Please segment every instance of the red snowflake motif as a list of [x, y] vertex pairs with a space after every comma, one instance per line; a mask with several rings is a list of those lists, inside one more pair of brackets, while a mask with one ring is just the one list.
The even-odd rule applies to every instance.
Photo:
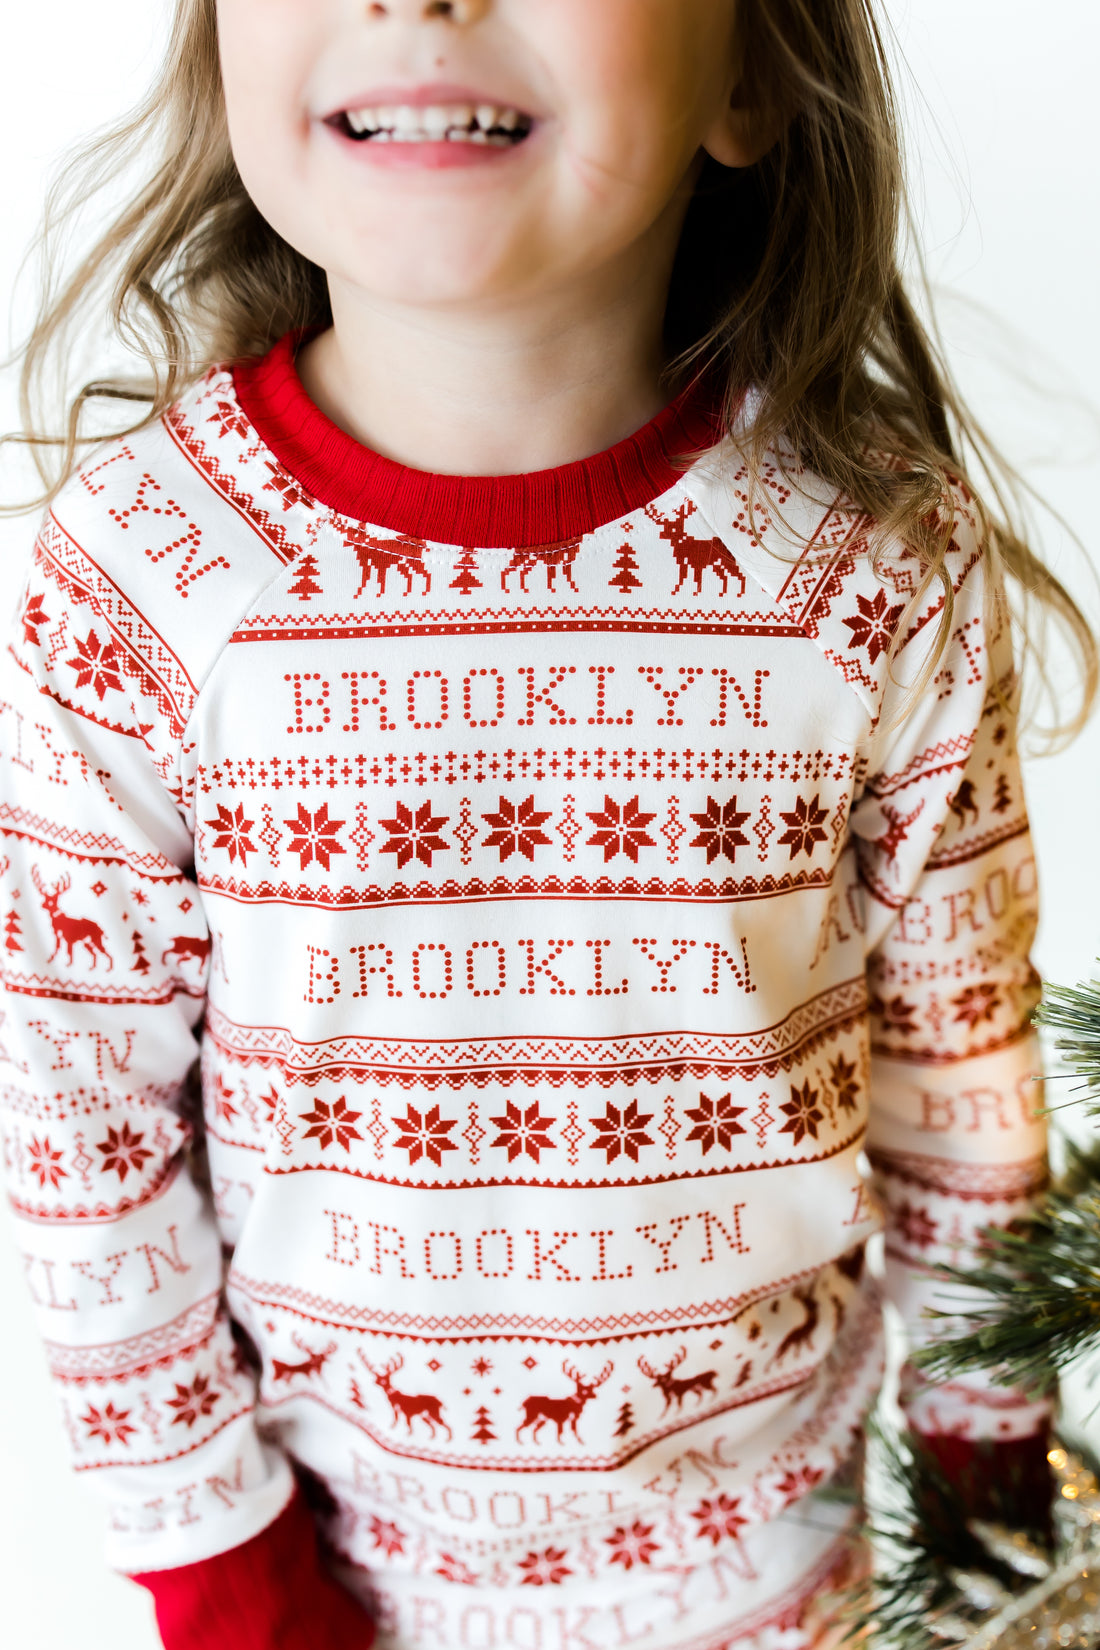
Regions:
[[715, 1547], [726, 1537], [737, 1540], [749, 1521], [739, 1515], [737, 1510], [742, 1502], [740, 1497], [731, 1498], [723, 1492], [712, 1500], [705, 1499], [689, 1515], [699, 1521], [699, 1529], [695, 1532], [698, 1539], [709, 1539]]
[[538, 1163], [540, 1150], [554, 1150], [554, 1142], [545, 1131], [556, 1121], [554, 1117], [542, 1117], [537, 1101], [524, 1110], [514, 1102], [507, 1101], [505, 1115], [491, 1117], [490, 1121], [502, 1130], [501, 1134], [491, 1143], [493, 1147], [507, 1147], [509, 1164], [524, 1153]]
[[465, 1585], [476, 1585], [479, 1577], [462, 1560], [449, 1553], [440, 1552], [440, 1562], [434, 1573], [450, 1582]]
[[915, 1248], [926, 1249], [935, 1242], [939, 1223], [931, 1219], [923, 1207], [913, 1205], [906, 1201], [898, 1206], [894, 1213], [894, 1218], [898, 1229], [904, 1241]]
[[190, 1430], [199, 1418], [208, 1416], [221, 1398], [222, 1394], [210, 1388], [210, 1377], [198, 1374], [190, 1386], [175, 1382], [176, 1396], [165, 1401], [166, 1407], [177, 1412], [173, 1417], [171, 1425], [184, 1424]]
[[553, 839], [539, 828], [552, 817], [551, 811], [535, 811], [533, 794], [517, 807], [501, 795], [499, 811], [481, 816], [495, 828], [481, 846], [498, 848], [501, 864], [514, 853], [520, 853], [529, 861], [533, 861], [535, 846], [551, 845]]
[[269, 1123], [274, 1123], [278, 1108], [280, 1097], [278, 1092], [274, 1085], [270, 1085], [268, 1089], [259, 1095], [258, 1099], [265, 1109], [266, 1116], [265, 1121]]
[[49, 617], [43, 607], [43, 598], [39, 595], [35, 595], [28, 602], [23, 613], [24, 639], [30, 644], [36, 646], [41, 642], [38, 633], [38, 628], [49, 623]]
[[230, 434], [246, 437], [248, 433], [248, 424], [243, 412], [227, 401], [220, 400], [215, 403], [215, 411], [206, 421], [219, 426], [218, 434], [222, 436]]
[[659, 1551], [659, 1544], [651, 1540], [653, 1526], [636, 1521], [628, 1528], [618, 1527], [604, 1540], [612, 1549], [609, 1563], [620, 1563], [628, 1572], [635, 1565], [650, 1565], [653, 1553]]
[[235, 1091], [226, 1084], [223, 1077], [218, 1076], [214, 1092], [216, 1117], [228, 1123], [239, 1114], [238, 1109], [231, 1102]]
[[456, 1144], [445, 1136], [457, 1126], [457, 1120], [442, 1119], [438, 1105], [434, 1105], [422, 1114], [408, 1103], [405, 1118], [393, 1117], [392, 1121], [401, 1132], [395, 1143], [395, 1148], [408, 1150], [410, 1167], [425, 1156], [436, 1166], [442, 1166], [442, 1153], [457, 1150]]
[[653, 1140], [644, 1130], [655, 1114], [640, 1114], [637, 1100], [631, 1100], [626, 1107], [620, 1109], [608, 1102], [604, 1118], [592, 1118], [592, 1127], [604, 1137], [590, 1143], [590, 1150], [602, 1149], [606, 1151], [608, 1165], [621, 1154], [625, 1154], [632, 1162], [637, 1163], [639, 1147], [655, 1144]]
[[817, 1105], [818, 1093], [807, 1080], [801, 1088], [791, 1085], [791, 1100], [780, 1108], [788, 1118], [779, 1133], [792, 1133], [794, 1145], [798, 1145], [808, 1133], [815, 1141], [818, 1137], [818, 1124], [824, 1120], [824, 1115]]
[[748, 812], [736, 810], [736, 797], [730, 799], [724, 806], [708, 796], [706, 812], [690, 814], [690, 818], [702, 828], [689, 846], [706, 848], [708, 865], [722, 855], [732, 863], [735, 859], [736, 847], [749, 845], [749, 837], [738, 828], [750, 817]]
[[30, 1171], [38, 1177], [39, 1189], [44, 1189], [48, 1181], [52, 1189], [58, 1189], [61, 1178], [68, 1178], [68, 1173], [60, 1165], [63, 1153], [52, 1149], [47, 1136], [41, 1142], [33, 1134], [27, 1150], [30, 1161]]
[[312, 1124], [303, 1138], [318, 1138], [322, 1150], [336, 1144], [349, 1152], [351, 1140], [362, 1140], [362, 1135], [352, 1126], [361, 1116], [362, 1112], [349, 1110], [344, 1096], [339, 1096], [330, 1104], [318, 1098], [313, 1110], [302, 1115], [301, 1120]]
[[784, 1497], [784, 1507], [788, 1507], [814, 1489], [823, 1479], [825, 1475], [823, 1469], [805, 1466], [799, 1469], [786, 1471], [777, 1484], [777, 1489]]
[[227, 849], [231, 863], [238, 858], [247, 866], [247, 853], [258, 851], [248, 834], [254, 826], [254, 820], [245, 818], [243, 802], [232, 812], [223, 804], [217, 803], [217, 819], [208, 819], [205, 823], [216, 832], [214, 847]]
[[430, 868], [433, 853], [447, 851], [450, 846], [439, 833], [450, 817], [433, 815], [430, 802], [426, 802], [415, 812], [399, 801], [396, 805], [396, 816], [392, 819], [379, 821], [393, 839], [382, 846], [381, 853], [395, 853], [399, 870], [403, 869], [414, 858]]
[[956, 1023], [964, 1022], [972, 1029], [985, 1020], [993, 1020], [1000, 1003], [1000, 990], [994, 982], [987, 981], [966, 988], [950, 999], [952, 1005], [957, 1011], [954, 1017]]
[[117, 1410], [110, 1400], [101, 1411], [90, 1404], [86, 1412], [78, 1418], [86, 1426], [90, 1438], [100, 1437], [107, 1446], [115, 1442], [128, 1447], [129, 1437], [138, 1430], [127, 1422], [131, 1410]]
[[140, 1144], [144, 1139], [144, 1132], [132, 1133], [128, 1121], [124, 1121], [119, 1130], [109, 1126], [106, 1140], [97, 1144], [97, 1149], [105, 1156], [100, 1168], [105, 1172], [113, 1169], [118, 1173], [120, 1182], [124, 1182], [131, 1168], [138, 1174], [147, 1161], [153, 1158], [154, 1153]]
[[828, 810], [819, 807], [819, 793], [809, 802], [797, 797], [794, 811], [782, 812], [780, 816], [789, 828], [777, 841], [782, 845], [789, 845], [791, 861], [802, 851], [812, 858], [816, 843], [827, 841], [827, 833], [821, 824], [828, 817]]
[[892, 1031], [905, 1036], [913, 1035], [918, 1030], [915, 1017], [917, 1012], [916, 1006], [906, 1002], [899, 994], [887, 1002], [874, 996], [869, 1004], [870, 1012], [881, 1019], [884, 1031]]
[[287, 851], [300, 855], [300, 866], [303, 871], [315, 860], [328, 872], [331, 856], [345, 853], [346, 849], [339, 844], [336, 836], [346, 821], [329, 819], [327, 804], [322, 804], [313, 815], [299, 802], [296, 819], [283, 819], [293, 834]]
[[835, 1102], [839, 1109], [846, 1113], [856, 1110], [860, 1089], [856, 1063], [847, 1061], [841, 1053], [829, 1067], [829, 1078], [833, 1086]]
[[490, 1361], [480, 1354], [479, 1357], [472, 1363], [471, 1368], [473, 1372], [482, 1377], [486, 1375], [492, 1370], [493, 1366]]
[[694, 1121], [696, 1126], [687, 1136], [687, 1141], [700, 1141], [704, 1157], [713, 1146], [720, 1146], [727, 1151], [732, 1148], [733, 1137], [747, 1132], [736, 1120], [746, 1108], [732, 1106], [730, 1093], [713, 1100], [700, 1092], [698, 1108], [685, 1108], [685, 1115]]
[[381, 1520], [375, 1515], [371, 1515], [369, 1522], [369, 1531], [376, 1549], [382, 1551], [385, 1557], [389, 1558], [403, 1553], [406, 1539], [405, 1533], [395, 1524]]
[[867, 647], [872, 665], [889, 647], [894, 629], [904, 610], [904, 604], [898, 604], [887, 610], [887, 598], [884, 589], [880, 588], [873, 600], [857, 594], [856, 599], [858, 615], [841, 621], [853, 632], [848, 647]]
[[119, 672], [119, 658], [115, 642], [110, 640], [104, 644], [92, 629], [84, 641], [76, 640], [77, 657], [66, 660], [66, 664], [77, 672], [77, 687], [91, 686], [101, 702], [109, 689], [122, 690], [122, 682]]
[[549, 1547], [541, 1553], [531, 1552], [517, 1563], [517, 1568], [523, 1573], [521, 1585], [557, 1585], [574, 1572], [565, 1565], [566, 1551]]
[[587, 840], [587, 845], [603, 848], [605, 865], [621, 851], [634, 864], [638, 864], [638, 852], [640, 847], [657, 845], [644, 828], [656, 817], [655, 813], [641, 814], [639, 796], [635, 797], [621, 807], [605, 794], [603, 812], [588, 812], [587, 817], [601, 829]]

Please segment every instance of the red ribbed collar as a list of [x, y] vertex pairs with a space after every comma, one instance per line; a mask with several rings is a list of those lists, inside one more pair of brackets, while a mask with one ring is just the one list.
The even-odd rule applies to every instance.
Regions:
[[706, 451], [722, 437], [720, 417], [714, 398], [700, 382], [683, 392], [646, 425], [608, 450], [562, 466], [531, 473], [496, 476], [441, 475], [409, 468], [358, 443], [324, 415], [308, 397], [294, 365], [298, 335], [287, 334], [264, 358], [237, 363], [233, 375], [240, 405], [276, 458], [319, 502], [348, 516], [409, 536], [442, 543], [489, 548], [548, 544], [579, 536], [634, 511], [671, 488], [683, 472], [672, 460]]

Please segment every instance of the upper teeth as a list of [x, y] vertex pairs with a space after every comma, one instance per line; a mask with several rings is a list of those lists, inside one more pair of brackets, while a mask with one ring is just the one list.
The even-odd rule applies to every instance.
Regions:
[[401, 106], [368, 107], [346, 111], [349, 124], [356, 133], [387, 130], [403, 135], [424, 134], [442, 140], [453, 127], [465, 130], [475, 128], [486, 133], [495, 128], [513, 132], [525, 119], [518, 110], [489, 105], [457, 105], [423, 107]]

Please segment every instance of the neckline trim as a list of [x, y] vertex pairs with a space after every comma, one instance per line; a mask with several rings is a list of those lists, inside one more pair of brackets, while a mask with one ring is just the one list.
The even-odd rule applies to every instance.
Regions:
[[280, 464], [320, 503], [341, 514], [419, 540], [472, 548], [513, 548], [559, 543], [583, 536], [644, 506], [674, 486], [684, 474], [683, 457], [698, 457], [718, 443], [724, 434], [718, 398], [698, 379], [641, 428], [607, 450], [564, 465], [529, 473], [488, 476], [441, 475], [408, 467], [357, 442], [330, 420], [309, 398], [296, 369], [295, 356], [302, 334], [288, 333], [263, 357], [238, 362], [231, 368], [236, 394], [243, 411]]

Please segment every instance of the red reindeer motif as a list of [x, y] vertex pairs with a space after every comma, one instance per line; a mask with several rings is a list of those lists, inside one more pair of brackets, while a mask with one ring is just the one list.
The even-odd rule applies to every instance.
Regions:
[[580, 538], [563, 543], [555, 543], [539, 546], [524, 546], [515, 550], [510, 561], [501, 573], [501, 589], [507, 591], [509, 574], [518, 570], [520, 590], [528, 591], [527, 576], [533, 569], [540, 566], [544, 569], [549, 592], [554, 593], [557, 574], [559, 570], [563, 572], [570, 589], [578, 593], [572, 577], [572, 570], [580, 545]]
[[105, 945], [103, 931], [100, 925], [88, 918], [76, 918], [68, 916], [59, 910], [60, 897], [71, 887], [71, 878], [65, 873], [52, 888], [42, 881], [36, 866], [31, 867], [32, 880], [41, 898], [43, 907], [50, 919], [54, 936], [54, 949], [48, 960], [53, 962], [63, 944], [67, 949], [66, 963], [73, 964], [75, 947], [82, 945], [87, 947], [90, 966], [95, 966], [97, 955], [105, 958], [108, 968], [113, 968], [113, 961]]
[[328, 1359], [337, 1351], [337, 1342], [330, 1342], [320, 1351], [313, 1351], [300, 1337], [296, 1331], [291, 1336], [292, 1341], [306, 1356], [303, 1362], [292, 1363], [276, 1360], [272, 1361], [272, 1377], [274, 1382], [285, 1380], [289, 1382], [294, 1375], [301, 1375], [311, 1377], [320, 1373]]
[[781, 1342], [771, 1361], [774, 1364], [781, 1363], [789, 1353], [800, 1350], [804, 1346], [810, 1346], [819, 1321], [819, 1307], [811, 1284], [803, 1289], [794, 1289], [793, 1296], [803, 1307], [805, 1316], [802, 1322], [790, 1330]]
[[575, 1383], [575, 1393], [565, 1398], [555, 1398], [551, 1396], [534, 1395], [523, 1400], [523, 1419], [517, 1428], [516, 1441], [528, 1426], [533, 1427], [531, 1442], [537, 1441], [542, 1425], [548, 1421], [555, 1425], [559, 1444], [563, 1439], [563, 1430], [568, 1425], [578, 1443], [577, 1422], [586, 1404], [593, 1398], [598, 1387], [608, 1379], [614, 1367], [612, 1362], [607, 1362], [599, 1374], [590, 1381], [580, 1373], [568, 1361], [562, 1365], [565, 1375]]
[[424, 580], [424, 594], [430, 593], [432, 576], [423, 563], [424, 541], [406, 536], [389, 539], [373, 537], [360, 528], [344, 531], [345, 541], [354, 552], [360, 567], [361, 581], [355, 593], [356, 598], [366, 590], [372, 574], [376, 575], [379, 595], [384, 594], [388, 574], [392, 569], [405, 577], [405, 595], [411, 594], [414, 575]]
[[950, 811], [958, 819], [960, 826], [965, 826], [968, 814], [975, 825], [978, 821], [979, 810], [975, 800], [975, 785], [970, 779], [964, 779], [949, 802]]
[[662, 1371], [654, 1370], [644, 1358], [638, 1358], [638, 1366], [664, 1395], [665, 1405], [662, 1414], [667, 1413], [673, 1399], [676, 1400], [678, 1410], [682, 1409], [683, 1398], [689, 1393], [694, 1393], [701, 1402], [704, 1393], [715, 1394], [714, 1382], [717, 1378], [717, 1371], [709, 1370], [693, 1376], [681, 1378], [674, 1376], [672, 1372], [683, 1362], [687, 1354], [687, 1347], [681, 1347]]
[[393, 1414], [393, 1423], [397, 1424], [399, 1415], [403, 1416], [411, 1435], [413, 1419], [420, 1415], [426, 1421], [434, 1439], [437, 1425], [446, 1432], [449, 1441], [452, 1437], [452, 1432], [442, 1413], [442, 1402], [438, 1397], [430, 1394], [408, 1394], [393, 1387], [392, 1378], [403, 1366], [403, 1355], [397, 1354], [378, 1371], [359, 1351], [359, 1359], [389, 1400]]
[[882, 836], [874, 839], [874, 845], [881, 849], [889, 860], [893, 860], [901, 843], [906, 840], [909, 828], [916, 820], [922, 811], [924, 804], [922, 800], [911, 814], [902, 816], [888, 803], [882, 805], [881, 813], [887, 825], [887, 829]]
[[170, 957], [181, 962], [187, 959], [195, 960], [204, 967], [211, 953], [211, 938], [176, 936], [171, 942], [163, 954], [162, 963], [166, 965]]
[[685, 528], [688, 518], [696, 512], [696, 505], [688, 499], [678, 507], [672, 520], [668, 520], [653, 505], [646, 505], [645, 512], [658, 526], [661, 538], [671, 544], [679, 573], [678, 581], [672, 593], [678, 594], [690, 573], [693, 577], [695, 594], [701, 595], [703, 574], [709, 568], [721, 582], [721, 595], [726, 595], [730, 578], [736, 581], [739, 595], [744, 595], [746, 586], [744, 575], [728, 546], [718, 536], [703, 540], [687, 535]]

